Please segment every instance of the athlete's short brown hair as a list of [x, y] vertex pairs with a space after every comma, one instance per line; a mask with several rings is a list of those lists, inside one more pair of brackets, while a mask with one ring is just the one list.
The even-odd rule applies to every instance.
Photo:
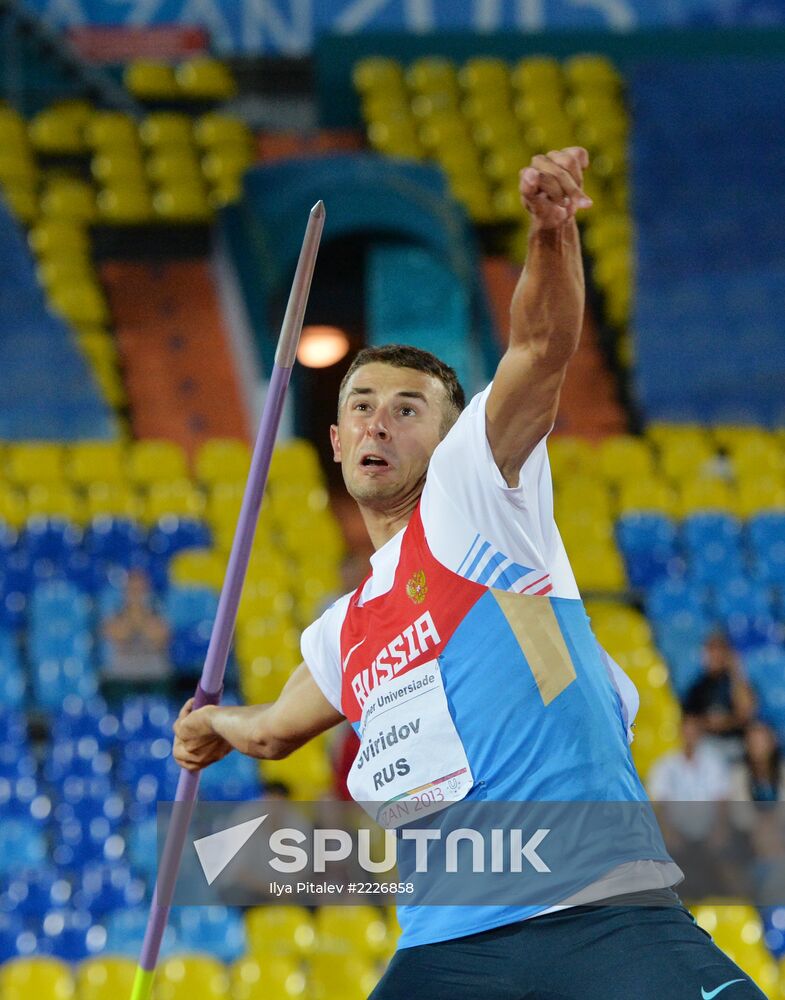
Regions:
[[354, 372], [362, 366], [373, 363], [382, 363], [401, 368], [408, 368], [423, 372], [437, 378], [444, 387], [447, 400], [443, 424], [443, 434], [454, 424], [465, 405], [465, 396], [455, 371], [430, 352], [408, 345], [391, 344], [377, 347], [366, 347], [358, 352], [341, 382], [338, 400], [338, 417], [345, 398], [346, 388]]

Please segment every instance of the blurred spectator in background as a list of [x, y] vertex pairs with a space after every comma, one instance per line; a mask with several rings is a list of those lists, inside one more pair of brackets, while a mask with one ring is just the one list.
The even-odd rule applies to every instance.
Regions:
[[730, 767], [724, 755], [707, 740], [702, 717], [685, 711], [681, 726], [682, 749], [667, 753], [653, 764], [648, 778], [648, 792], [653, 801], [666, 804], [656, 810], [669, 852], [686, 874], [688, 888], [679, 888], [689, 898], [700, 898], [707, 894], [729, 892], [730, 875], [725, 866], [725, 857], [729, 844], [727, 816], [727, 801], [730, 795]]
[[106, 643], [106, 656], [102, 674], [102, 687], [106, 696], [114, 700], [130, 693], [171, 693], [172, 667], [168, 654], [170, 631], [169, 626], [158, 610], [148, 576], [142, 570], [131, 570], [128, 574], [123, 608], [103, 622], [102, 633]]
[[775, 733], [770, 727], [760, 720], [754, 720], [748, 726], [744, 736], [744, 750], [743, 759], [732, 768], [730, 785], [731, 791], [730, 798], [735, 802], [764, 802], [785, 801], [785, 767]]
[[687, 714], [700, 716], [703, 721], [705, 732], [730, 761], [738, 760], [744, 751], [743, 736], [745, 728], [752, 718], [756, 707], [755, 695], [743, 674], [739, 657], [724, 634], [715, 631], [706, 639], [702, 651], [703, 675], [690, 687], [682, 705]]

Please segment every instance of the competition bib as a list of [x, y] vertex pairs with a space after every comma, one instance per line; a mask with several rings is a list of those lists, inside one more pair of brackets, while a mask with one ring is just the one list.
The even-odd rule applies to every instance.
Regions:
[[449, 711], [438, 661], [431, 660], [374, 688], [363, 709], [359, 733], [361, 744], [346, 783], [352, 796], [382, 827], [393, 828], [443, 809], [466, 796], [474, 782], [467, 757]]

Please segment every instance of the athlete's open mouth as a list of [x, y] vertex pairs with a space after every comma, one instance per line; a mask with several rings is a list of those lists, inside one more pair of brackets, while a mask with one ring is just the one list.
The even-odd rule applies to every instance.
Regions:
[[363, 467], [388, 467], [389, 463], [381, 457], [376, 455], [371, 454], [363, 457], [360, 463]]

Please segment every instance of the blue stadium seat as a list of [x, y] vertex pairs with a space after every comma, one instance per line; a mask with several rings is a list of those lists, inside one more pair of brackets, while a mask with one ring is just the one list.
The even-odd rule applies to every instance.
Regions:
[[151, 880], [155, 876], [157, 869], [157, 819], [154, 814], [147, 818], [136, 822], [127, 830], [128, 858], [133, 870], [146, 879]]
[[15, 637], [6, 630], [1, 628], [0, 633], [0, 702], [8, 708], [15, 709], [22, 707], [25, 699], [26, 677], [22, 664], [18, 646]]
[[44, 936], [49, 939], [51, 946], [51, 954], [70, 962], [77, 962], [102, 952], [106, 944], [106, 931], [100, 924], [96, 924], [91, 913], [84, 909], [63, 909], [52, 910], [44, 916], [43, 923]]
[[[128, 955], [134, 958], [138, 958], [147, 925], [147, 912], [143, 907], [130, 910], [116, 910], [108, 915], [106, 922], [107, 937], [106, 942], [106, 951], [113, 954]], [[161, 957], [167, 957], [181, 947], [175, 926], [170, 922], [165, 931], [161, 947]]]
[[28, 737], [27, 717], [23, 712], [4, 704], [0, 703], [0, 731], [3, 741], [17, 745], [17, 751], [20, 744], [26, 744]]
[[119, 763], [118, 776], [121, 781], [131, 788], [135, 788], [143, 777], [149, 776], [158, 782], [159, 798], [164, 798], [168, 792], [174, 793], [179, 775], [179, 769], [171, 753], [171, 737], [159, 737], [153, 740], [132, 740], [125, 745], [122, 757]]
[[740, 650], [759, 645], [776, 641], [783, 628], [777, 624], [773, 612], [771, 597], [768, 589], [745, 577], [737, 577], [725, 580], [715, 589], [714, 608], [733, 645]]
[[212, 589], [201, 587], [186, 587], [172, 586], [167, 596], [165, 608], [166, 618], [174, 630], [186, 629], [196, 625], [205, 620], [213, 620], [217, 611], [218, 597]]
[[32, 628], [49, 626], [53, 621], [62, 621], [70, 623], [72, 627], [89, 628], [91, 621], [89, 600], [86, 595], [74, 586], [63, 580], [57, 580], [51, 583], [41, 585], [34, 588], [30, 602], [30, 623]]
[[766, 946], [776, 959], [780, 960], [785, 954], [785, 906], [763, 907], [759, 909], [764, 931], [764, 942]]
[[0, 908], [0, 962], [4, 962], [20, 954], [17, 943], [20, 936], [24, 930], [24, 923], [19, 912], [7, 912], [4, 908]]
[[110, 774], [114, 766], [114, 761], [109, 751], [101, 751], [99, 741], [93, 736], [86, 736], [76, 740], [63, 740], [52, 744], [44, 765], [43, 773], [46, 780], [59, 784], [69, 777], [85, 778], [106, 776]]
[[12, 777], [2, 776], [0, 780], [0, 817], [14, 817], [20, 819], [32, 819], [39, 822], [45, 821], [51, 813], [51, 801], [41, 785], [32, 777]]
[[785, 514], [770, 512], [756, 515], [750, 518], [747, 525], [747, 532], [756, 574], [768, 583], [785, 588]]
[[247, 756], [237, 753], [231, 753], [201, 772], [200, 785], [200, 796], [203, 800], [230, 801], [245, 801], [258, 798], [263, 794], [259, 773], [258, 762]]
[[671, 621], [682, 615], [689, 621], [701, 621], [706, 618], [707, 604], [707, 594], [706, 589], [685, 576], [672, 576], [659, 581], [650, 588], [645, 599], [647, 614], [655, 622], [665, 618]]
[[95, 817], [89, 821], [72, 814], [61, 822], [54, 824], [54, 829], [52, 859], [58, 867], [68, 869], [78, 869], [91, 862], [102, 860], [109, 862], [120, 861], [126, 854], [126, 845], [124, 837], [113, 829], [112, 825], [105, 817]]
[[134, 876], [129, 866], [125, 864], [110, 865], [99, 863], [85, 865], [82, 871], [80, 884], [76, 894], [77, 905], [88, 910], [95, 916], [102, 916], [113, 910], [131, 908], [142, 905], [145, 897], [145, 885], [142, 880]]
[[21, 540], [33, 560], [46, 559], [62, 564], [68, 555], [80, 549], [83, 539], [82, 530], [75, 525], [65, 520], [34, 517], [29, 520]]
[[177, 716], [175, 709], [166, 699], [156, 696], [140, 696], [124, 700], [120, 717], [120, 727], [118, 731], [118, 739], [123, 742], [131, 740], [151, 740], [161, 737], [172, 741], [172, 726]]
[[0, 571], [0, 625], [16, 632], [25, 626], [29, 592], [32, 586], [33, 576], [33, 568], [28, 554], [23, 551], [14, 551], [7, 556], [4, 566]]
[[96, 697], [85, 700], [73, 695], [65, 699], [61, 712], [53, 721], [51, 734], [54, 742], [68, 739], [77, 740], [85, 736], [95, 736], [101, 743], [102, 748], [110, 749], [118, 738], [120, 723], [116, 713], [110, 712], [104, 698]]
[[628, 577], [632, 586], [638, 588], [646, 588], [658, 580], [674, 572], [677, 558], [677, 533], [675, 523], [664, 515], [632, 513], [621, 517], [616, 523], [616, 536], [625, 561]]
[[100, 517], [93, 520], [86, 534], [85, 541], [85, 549], [93, 557], [128, 568], [135, 567], [144, 568], [148, 560], [145, 534], [139, 523], [123, 518]]
[[35, 867], [44, 863], [47, 854], [45, 837], [39, 825], [34, 820], [17, 818], [6, 818], [0, 825], [0, 873], [6, 874], [16, 869]]
[[58, 710], [65, 698], [74, 693], [85, 700], [95, 695], [98, 689], [98, 682], [94, 671], [90, 665], [76, 657], [69, 657], [64, 659], [46, 659], [33, 666], [33, 689], [37, 705], [45, 710], [53, 711]]
[[24, 917], [40, 917], [51, 909], [68, 905], [73, 891], [70, 881], [53, 866], [48, 865], [37, 869], [28, 869], [17, 872], [10, 879], [6, 893], [8, 907]]
[[148, 539], [148, 547], [152, 556], [160, 556], [168, 559], [181, 550], [188, 548], [208, 548], [212, 543], [211, 534], [208, 526], [203, 522], [188, 518], [167, 517], [160, 520], [150, 532]]
[[245, 930], [242, 916], [238, 910], [222, 906], [187, 906], [177, 907], [175, 919], [179, 938], [183, 948], [214, 954], [223, 962], [233, 962], [242, 956], [246, 949]]
[[23, 777], [35, 777], [38, 769], [38, 763], [36, 758], [25, 745], [21, 745], [17, 742], [11, 742], [5, 739], [0, 745], [0, 777], [14, 778]]

